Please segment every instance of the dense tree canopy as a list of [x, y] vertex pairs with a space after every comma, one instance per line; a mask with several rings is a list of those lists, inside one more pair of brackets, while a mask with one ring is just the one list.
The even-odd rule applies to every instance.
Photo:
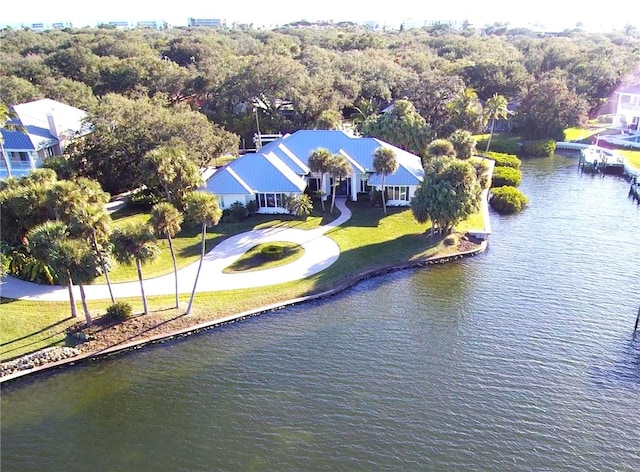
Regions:
[[238, 143], [234, 135], [208, 122], [204, 115], [186, 108], [168, 108], [164, 102], [158, 99], [141, 98], [132, 99], [116, 94], [108, 94], [101, 102], [89, 119], [94, 126], [94, 132], [70, 146], [68, 164], [73, 173], [90, 177], [98, 180], [106, 191], [113, 194], [134, 189], [147, 182], [144, 172], [145, 157], [150, 151], [169, 143], [189, 150], [188, 158], [200, 168], [223, 153], [237, 151]]
[[349, 111], [368, 100], [377, 112], [398, 99], [408, 99], [428, 125], [440, 138], [450, 134], [459, 123], [465, 104], [465, 90], [474, 90], [482, 102], [497, 94], [517, 103], [526, 97], [535, 102], [532, 90], [546, 74], [564, 72], [555, 76], [574, 95], [591, 110], [601, 104], [640, 67], [639, 36], [632, 31], [591, 34], [578, 29], [543, 37], [525, 29], [512, 29], [501, 23], [478, 29], [467, 23], [459, 28], [442, 24], [400, 31], [372, 31], [349, 22], [321, 29], [305, 28], [303, 23], [271, 31], [246, 28], [216, 30], [173, 28], [161, 31], [146, 29], [124, 31], [94, 28], [41, 31], [3, 29], [0, 33], [0, 60], [3, 65], [0, 101], [10, 105], [37, 98], [50, 97], [89, 111], [112, 92], [133, 99], [165, 97], [163, 108], [174, 107], [186, 102], [196, 111], [204, 112], [210, 121], [249, 142], [256, 129], [255, 104], [258, 99], [261, 132], [291, 132], [301, 128], [312, 128], [325, 110]]

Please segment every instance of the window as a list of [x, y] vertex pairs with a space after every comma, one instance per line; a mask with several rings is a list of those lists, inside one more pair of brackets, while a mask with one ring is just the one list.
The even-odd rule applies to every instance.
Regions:
[[281, 193], [259, 193], [257, 196], [257, 201], [259, 208], [276, 208], [274, 207], [284, 208], [286, 199], [285, 194]]
[[409, 201], [409, 186], [390, 186], [386, 187], [388, 199], [390, 200]]

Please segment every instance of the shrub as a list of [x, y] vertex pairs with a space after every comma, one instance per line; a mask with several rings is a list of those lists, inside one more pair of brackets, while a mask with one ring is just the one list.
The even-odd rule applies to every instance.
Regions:
[[495, 152], [490, 151], [490, 152], [486, 154], [486, 157], [494, 161], [496, 166], [509, 167], [519, 169], [521, 165], [521, 160], [515, 155], [508, 154]]
[[131, 305], [125, 302], [116, 302], [109, 306], [106, 311], [106, 314], [108, 317], [118, 321], [124, 321], [130, 318], [132, 313], [132, 309]]
[[549, 157], [553, 155], [555, 151], [556, 147], [556, 141], [552, 140], [535, 140], [531, 141], [526, 141], [522, 142], [522, 146], [519, 155], [526, 157]]
[[448, 236], [444, 239], [443, 244], [448, 247], [454, 246], [458, 244], [458, 239], [455, 235], [451, 235], [449, 236]]
[[514, 187], [510, 186], [503, 186], [501, 187], [493, 188], [491, 191], [491, 196], [489, 202], [492, 208], [500, 214], [510, 214], [515, 213], [523, 209], [528, 203], [528, 199], [524, 194]]
[[239, 201], [235, 201], [237, 202], [232, 203], [229, 208], [228, 221], [235, 223], [241, 221], [247, 217], [249, 213], [246, 207]]
[[467, 130], [458, 129], [451, 134], [448, 139], [452, 144], [459, 159], [468, 159], [476, 153], [476, 140]]
[[[491, 142], [490, 151], [507, 154], [517, 155], [520, 147], [517, 139], [511, 138], [507, 138], [499, 136], [494, 134]], [[478, 150], [485, 150], [487, 145], [488, 138], [477, 141], [476, 145]]]
[[443, 139], [436, 139], [429, 144], [426, 149], [426, 155], [431, 157], [446, 156], [455, 156], [456, 152], [453, 144], [449, 140]]
[[310, 215], [313, 209], [313, 203], [309, 195], [305, 194], [298, 195], [291, 195], [287, 196], [286, 201], [286, 207], [288, 211], [296, 216], [301, 218], [305, 218]]
[[248, 202], [247, 201], [246, 208], [248, 212], [248, 215], [252, 216], [255, 215], [258, 209], [257, 202], [254, 200], [252, 200]]
[[273, 244], [264, 247], [261, 249], [261, 253], [265, 258], [270, 259], [279, 259], [283, 256], [284, 250], [283, 246]]
[[152, 207], [161, 201], [161, 198], [151, 190], [146, 189], [132, 194], [129, 200], [130, 204], [136, 207], [143, 209], [148, 209]]
[[506, 167], [496, 166], [494, 170], [492, 178], [492, 187], [512, 186], [516, 187], [520, 185], [522, 174], [519, 169], [515, 169], [511, 167]]

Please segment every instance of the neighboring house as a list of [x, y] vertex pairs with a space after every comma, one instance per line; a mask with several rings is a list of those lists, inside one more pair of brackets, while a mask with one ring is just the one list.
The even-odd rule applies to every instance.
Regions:
[[613, 121], [613, 127], [634, 132], [640, 132], [640, 84], [623, 89], [617, 92], [618, 96], [616, 109]]
[[359, 194], [366, 194], [373, 188], [381, 190], [382, 177], [376, 174], [373, 165], [374, 152], [382, 146], [394, 150], [399, 165], [398, 170], [385, 178], [389, 206], [408, 206], [418, 186], [424, 178], [424, 171], [419, 157], [377, 139], [352, 136], [342, 131], [332, 130], [301, 130], [282, 137], [265, 145], [257, 153], [245, 154], [216, 172], [206, 183], [206, 190], [216, 195], [223, 210], [238, 201], [245, 205], [252, 200], [256, 202], [259, 213], [287, 213], [284, 203], [285, 197], [299, 195], [305, 192], [312, 194], [322, 190], [325, 199], [331, 195], [331, 177], [311, 173], [307, 165], [309, 156], [314, 150], [325, 149], [334, 154], [342, 154], [351, 165], [351, 174], [336, 187], [336, 195], [347, 197], [356, 202]]
[[[62, 155], [67, 145], [74, 139], [91, 131], [91, 126], [85, 123], [86, 112], [71, 106], [49, 99], [43, 99], [26, 103], [15, 105], [11, 108], [17, 117], [8, 123], [23, 125], [25, 132], [2, 129], [3, 149], [8, 161], [12, 176], [16, 177], [27, 174], [32, 170], [38, 168], [47, 157]], [[4, 178], [8, 175], [4, 158], [0, 162], [0, 178]]]

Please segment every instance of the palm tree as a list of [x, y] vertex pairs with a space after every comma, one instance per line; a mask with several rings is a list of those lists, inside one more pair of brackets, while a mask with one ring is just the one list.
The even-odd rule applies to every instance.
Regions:
[[382, 190], [382, 200], [384, 213], [386, 214], [385, 187], [385, 180], [386, 176], [395, 173], [398, 167], [398, 164], [395, 153], [391, 148], [380, 147], [375, 150], [373, 164], [376, 173], [382, 176], [381, 184]]
[[325, 174], [329, 172], [332, 155], [327, 149], [320, 148], [311, 152], [308, 159], [308, 167], [311, 172], [320, 174], [321, 185], [320, 194], [320, 198], [323, 213], [325, 210], [323, 197], [324, 187], [324, 182]]
[[154, 206], [151, 213], [150, 222], [158, 236], [166, 236], [171, 254], [173, 265], [175, 281], [175, 308], [179, 308], [179, 296], [178, 283], [177, 264], [172, 239], [181, 229], [181, 225], [183, 221], [183, 216], [174, 205], [168, 202], [160, 202]]
[[334, 181], [332, 188], [332, 202], [330, 212], [332, 212], [335, 204], [335, 197], [337, 184], [347, 177], [351, 172], [351, 166], [347, 159], [343, 156], [339, 154], [335, 154], [332, 158], [329, 163], [329, 173]]
[[74, 212], [70, 223], [71, 231], [79, 236], [87, 238], [90, 241], [93, 251], [98, 259], [105, 278], [110, 296], [111, 302], [115, 304], [115, 299], [109, 276], [109, 271], [106, 260], [109, 256], [108, 251], [105, 250], [105, 246], [109, 247], [109, 239], [112, 229], [111, 227], [112, 221], [110, 216], [103, 205], [89, 205], [77, 207]]
[[508, 103], [506, 98], [503, 95], [495, 94], [491, 98], [487, 100], [484, 110], [484, 125], [486, 126], [489, 120], [491, 120], [490, 133], [486, 149], [485, 154], [489, 152], [491, 142], [496, 119], [502, 118], [507, 119], [507, 107]]
[[32, 228], [26, 235], [27, 245], [29, 251], [34, 258], [47, 266], [53, 271], [55, 275], [54, 279], [68, 286], [69, 297], [72, 317], [77, 317], [77, 310], [73, 288], [73, 284], [71, 274], [68, 268], [64, 265], [62, 260], [59, 255], [61, 243], [68, 237], [67, 227], [64, 223], [56, 221], [47, 221]]
[[456, 95], [447, 105], [447, 109], [451, 115], [450, 123], [458, 129], [462, 129], [470, 131], [477, 131], [482, 121], [482, 106], [478, 99], [476, 91], [471, 88], [465, 88]]
[[[17, 118], [14, 112], [4, 103], [0, 103], [0, 129], [5, 129], [11, 131], [18, 131], [26, 134], [26, 130], [23, 125], [15, 123], [9, 123], [10, 120]], [[11, 178], [11, 172], [9, 160], [4, 151], [4, 138], [0, 133], [0, 153], [2, 156], [3, 161], [7, 170], [7, 176]]]
[[185, 313], [186, 315], [190, 314], [192, 307], [199, 276], [204, 258], [205, 252], [205, 241], [207, 226], [211, 225], [215, 225], [219, 222], [222, 212], [218, 204], [217, 198], [211, 193], [204, 191], [195, 191], [185, 195], [186, 211], [189, 219], [193, 221], [201, 224], [201, 250], [200, 259], [193, 288], [187, 309]]
[[142, 225], [131, 224], [116, 229], [110, 238], [113, 245], [113, 253], [116, 260], [120, 263], [130, 265], [135, 262], [136, 267], [141, 289], [141, 293], [145, 316], [149, 313], [144, 288], [142, 270], [142, 264], [155, 260], [158, 256], [160, 251], [152, 228], [149, 224]]
[[99, 274], [99, 269], [100, 261], [89, 245], [84, 240], [76, 239], [67, 239], [60, 242], [58, 249], [58, 263], [65, 269], [67, 276], [69, 276], [72, 284], [74, 283], [78, 285], [87, 326], [91, 326], [93, 322], [88, 306], [85, 292], [84, 285], [93, 281]]

